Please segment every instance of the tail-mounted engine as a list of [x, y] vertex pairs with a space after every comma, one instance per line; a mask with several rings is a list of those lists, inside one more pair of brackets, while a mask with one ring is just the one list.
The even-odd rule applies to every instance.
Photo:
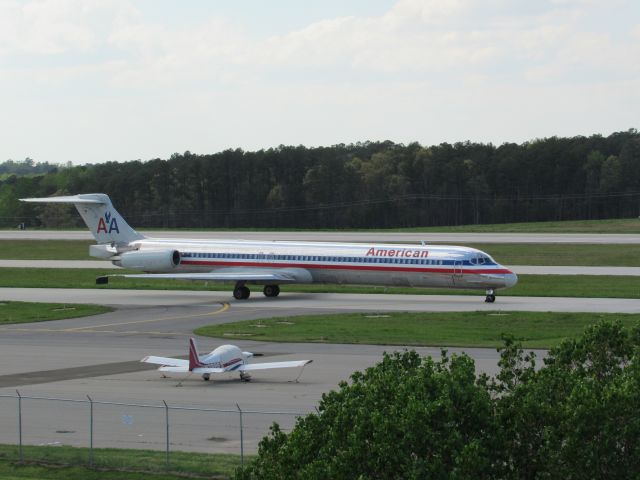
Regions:
[[127, 269], [140, 270], [147, 272], [168, 272], [173, 270], [178, 267], [181, 261], [181, 257], [179, 251], [175, 250], [149, 250], [145, 251], [133, 251], [122, 253], [117, 260], [113, 260], [113, 264]]

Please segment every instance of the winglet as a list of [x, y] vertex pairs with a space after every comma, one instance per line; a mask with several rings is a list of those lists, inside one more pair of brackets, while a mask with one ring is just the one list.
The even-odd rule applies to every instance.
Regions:
[[189, 354], [189, 371], [191, 371], [195, 368], [201, 367], [205, 366], [200, 361], [195, 340], [194, 338], [190, 338], [189, 343], [190, 343]]

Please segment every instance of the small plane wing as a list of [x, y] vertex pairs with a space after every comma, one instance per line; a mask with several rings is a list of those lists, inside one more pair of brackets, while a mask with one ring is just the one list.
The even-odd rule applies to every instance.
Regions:
[[312, 360], [301, 360], [297, 361], [272, 362], [262, 363], [245, 364], [236, 369], [236, 371], [249, 371], [270, 369], [302, 367], [312, 362]]
[[185, 373], [189, 372], [188, 366], [162, 366], [158, 368], [158, 371], [164, 372], [177, 373]]
[[202, 367], [197, 367], [192, 370], [192, 372], [197, 374], [214, 373], [224, 373], [227, 371], [223, 368]]
[[167, 367], [184, 367], [188, 370], [189, 365], [189, 361], [185, 359], [178, 359], [166, 357], [150, 356], [145, 356], [140, 362], [161, 365]]

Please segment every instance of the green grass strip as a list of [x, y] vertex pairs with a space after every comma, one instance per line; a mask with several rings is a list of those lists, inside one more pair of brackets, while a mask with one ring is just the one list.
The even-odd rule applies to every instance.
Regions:
[[5, 302], [0, 302], [0, 325], [24, 323], [39, 322], [96, 315], [113, 311], [113, 308], [97, 305], [93, 305], [66, 303], [39, 303], [9, 301]]
[[[490, 254], [501, 264], [506, 265], [593, 266], [640, 266], [640, 244], [628, 244], [615, 247], [595, 244], [515, 244], [511, 243], [497, 244], [476, 243], [463, 245], [477, 248]], [[8, 240], [0, 240], [0, 258], [10, 260], [97, 260], [88, 256], [89, 246], [95, 242], [90, 241], [38, 240], [22, 241]]]
[[194, 334], [222, 338], [228, 341], [235, 339], [282, 342], [329, 343], [424, 346], [497, 347], [502, 345], [502, 334], [510, 334], [521, 340], [525, 348], [550, 348], [557, 345], [565, 338], [573, 338], [582, 334], [585, 328], [601, 320], [620, 320], [627, 326], [640, 324], [640, 314], [559, 313], [553, 312], [493, 312], [380, 313], [359, 313], [273, 318], [207, 326], [196, 329]]
[[[196, 282], [173, 280], [111, 278], [107, 286], [95, 286], [95, 278], [114, 271], [90, 269], [0, 268], [0, 287], [19, 288], [93, 288], [163, 290], [228, 291], [231, 297], [232, 284]], [[498, 296], [542, 296], [565, 297], [621, 298], [640, 298], [640, 277], [632, 276], [547, 275], [520, 275], [518, 284], [513, 288], [498, 291]], [[284, 292], [323, 293], [361, 293], [422, 294], [475, 295], [480, 297], [484, 296], [484, 291], [472, 290], [438, 289], [399, 287], [380, 287], [345, 285], [314, 285], [285, 285], [280, 288]], [[262, 286], [251, 286], [253, 295], [262, 295]]]
[[89, 246], [96, 243], [94, 241], [84, 240], [0, 240], [0, 258], [14, 260], [97, 260], [89, 256]]
[[[105, 449], [101, 448], [93, 450], [93, 468], [87, 468], [89, 460], [89, 448], [62, 446], [23, 446], [24, 464], [17, 464], [19, 457], [18, 445], [0, 445], [0, 478], [80, 480], [104, 479], [123, 480], [172, 480], [189, 476], [199, 476], [209, 478], [230, 478], [240, 463], [240, 456], [228, 454], [212, 454], [174, 451], [170, 452], [169, 470], [165, 472], [166, 460], [164, 451], [124, 449]], [[245, 455], [245, 462], [252, 458]]]

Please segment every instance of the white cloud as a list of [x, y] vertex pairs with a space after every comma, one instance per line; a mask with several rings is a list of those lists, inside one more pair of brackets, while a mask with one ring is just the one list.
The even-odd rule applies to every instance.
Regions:
[[[639, 25], [622, 22], [635, 7], [630, 1], [618, 0], [614, 10], [602, 2], [575, 0], [450, 0], [399, 0], [382, 15], [330, 17], [298, 29], [268, 36], [247, 30], [241, 19], [229, 20], [211, 8], [209, 14], [179, 22], [126, 0], [0, 0], [0, 88], [7, 119], [4, 125], [27, 145], [32, 137], [39, 146], [62, 150], [73, 144], [74, 136], [63, 142], [65, 125], [73, 125], [94, 142], [86, 147], [87, 152], [105, 135], [126, 139], [110, 158], [147, 158], [169, 148], [209, 151], [230, 146], [256, 148], [283, 143], [317, 144], [383, 138], [429, 142], [470, 138], [497, 141], [489, 133], [501, 131], [506, 139], [540, 136], [566, 124], [586, 125], [584, 118], [570, 115], [596, 103], [600, 119], [612, 118], [621, 98], [634, 96], [640, 69]], [[136, 125], [153, 125], [153, 132], [134, 134]], [[263, 19], [277, 25], [278, 13], [275, 6], [273, 17]], [[554, 112], [554, 121], [536, 110]], [[116, 146], [103, 145], [101, 152], [115, 151]]]

